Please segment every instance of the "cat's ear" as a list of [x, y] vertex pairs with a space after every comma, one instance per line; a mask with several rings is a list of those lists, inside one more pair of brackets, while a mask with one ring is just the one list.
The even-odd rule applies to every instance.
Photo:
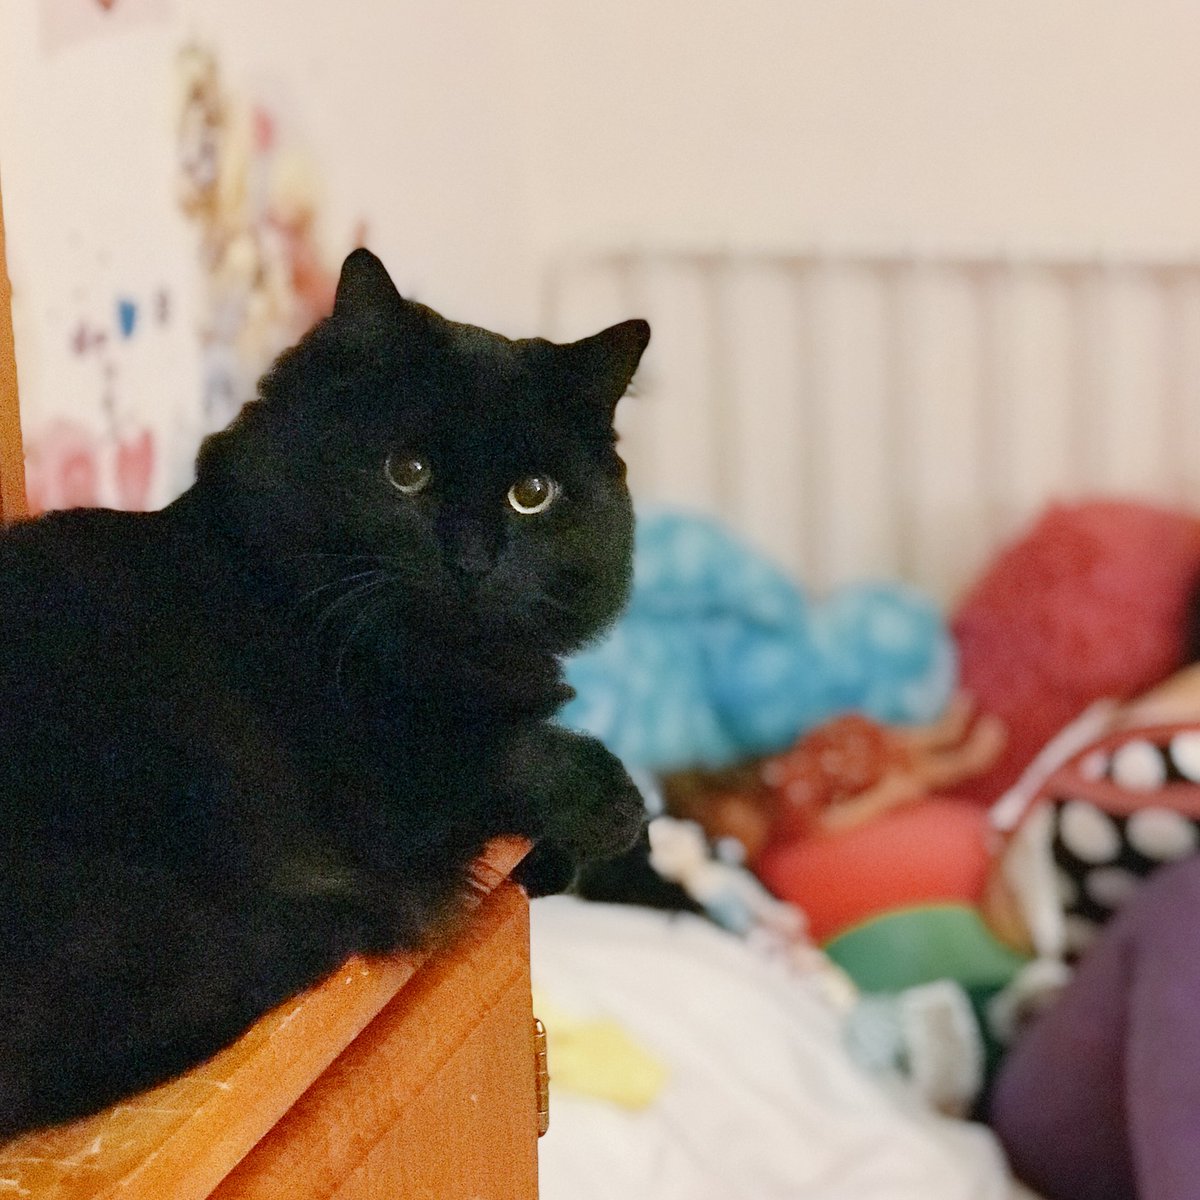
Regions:
[[370, 322], [382, 318], [395, 317], [404, 311], [405, 303], [379, 258], [368, 250], [360, 247], [352, 252], [344, 261], [336, 291], [333, 313], [335, 317], [358, 322]]
[[617, 403], [628, 389], [652, 334], [649, 324], [642, 319], [632, 319], [610, 327], [592, 336], [573, 343], [568, 347], [581, 380], [583, 394], [602, 409], [603, 414], [610, 420]]

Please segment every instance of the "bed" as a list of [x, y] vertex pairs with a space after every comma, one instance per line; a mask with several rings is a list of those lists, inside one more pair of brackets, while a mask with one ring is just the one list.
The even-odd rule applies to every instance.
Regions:
[[[1126, 496], [1186, 510], [1200, 501], [1200, 472], [1193, 467], [1200, 423], [1200, 261], [1062, 250], [979, 253], [821, 249], [783, 252], [721, 247], [627, 246], [578, 251], [558, 258], [543, 283], [544, 325], [549, 336], [565, 339], [599, 322], [635, 314], [647, 317], [656, 331], [632, 400], [621, 407], [622, 436], [635, 495], [646, 504], [710, 514], [819, 596], [862, 579], [901, 580], [919, 587], [947, 611], [998, 550], [1050, 503]], [[554, 904], [534, 905], [534, 983], [570, 1011], [618, 1017], [632, 1038], [672, 1064], [657, 1102], [635, 1112], [594, 1096], [554, 1093], [557, 1126], [541, 1150], [543, 1195], [748, 1196], [994, 1196], [1022, 1194], [983, 1128], [935, 1116], [895, 1081], [869, 1079], [845, 1057], [844, 1030], [816, 996], [812, 979], [784, 978], [737, 941], [686, 918]]]

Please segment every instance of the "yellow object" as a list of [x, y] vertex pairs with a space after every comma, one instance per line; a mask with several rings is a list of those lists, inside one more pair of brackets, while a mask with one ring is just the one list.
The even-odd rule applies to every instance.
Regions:
[[535, 993], [535, 1009], [546, 1028], [551, 1086], [604, 1100], [630, 1110], [646, 1109], [655, 1100], [667, 1082], [668, 1071], [665, 1065], [612, 1018], [581, 1018], [567, 1013]]

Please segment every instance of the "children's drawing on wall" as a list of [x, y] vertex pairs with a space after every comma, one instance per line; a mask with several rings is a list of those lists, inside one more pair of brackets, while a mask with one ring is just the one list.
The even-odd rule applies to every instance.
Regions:
[[[227, 423], [254, 392], [258, 378], [274, 356], [330, 310], [337, 277], [319, 242], [319, 177], [285, 83], [226, 87], [213, 52], [191, 45], [178, 55], [177, 90], [154, 98], [138, 131], [144, 170], [132, 172], [102, 196], [84, 188], [31, 235], [12, 229], [11, 248], [47, 244], [51, 254], [39, 253], [13, 275], [29, 505], [34, 512], [84, 505], [140, 509], [161, 507], [190, 485], [199, 440]], [[147, 18], [153, 5], [117, 0], [109, 16], [129, 7]], [[84, 111], [76, 138], [94, 132]], [[69, 211], [71, 225], [52, 224]]]
[[[102, 505], [140, 511], [163, 501], [174, 482], [163, 477], [161, 448], [168, 381], [178, 357], [172, 331], [173, 286], [165, 280], [152, 280], [145, 267], [134, 268], [113, 262], [113, 256], [75, 231], [66, 237], [78, 266], [66, 306], [54, 305], [46, 315], [48, 343], [39, 356], [50, 361], [57, 397], [69, 397], [69, 403], [23, 404], [23, 426], [28, 506], [33, 514], [60, 508]], [[114, 287], [112, 280], [137, 275], [146, 280], [137, 287]]]
[[102, 504], [110, 491], [115, 507], [132, 511], [146, 510], [155, 460], [155, 445], [152, 430], [142, 429], [110, 448], [94, 440], [84, 425], [65, 419], [56, 419], [41, 429], [26, 449], [26, 476], [28, 503], [33, 516], [52, 509], [96, 506]]
[[292, 133], [280, 105], [234, 97], [223, 87], [216, 58], [205, 48], [190, 45], [180, 56], [181, 101], [178, 130], [179, 201], [198, 230], [203, 293], [200, 315], [204, 418], [210, 428], [222, 427], [253, 393], [256, 380], [270, 360], [331, 309], [337, 277], [322, 255], [317, 232], [318, 190], [313, 162]]

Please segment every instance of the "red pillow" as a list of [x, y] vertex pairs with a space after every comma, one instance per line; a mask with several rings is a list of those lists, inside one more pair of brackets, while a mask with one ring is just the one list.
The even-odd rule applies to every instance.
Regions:
[[1165, 678], [1185, 662], [1185, 621], [1189, 597], [1200, 573], [1200, 518], [1133, 502], [1095, 501], [1051, 507], [1027, 534], [1003, 550], [963, 600], [951, 624], [960, 650], [962, 686], [976, 697], [981, 710], [998, 714], [1008, 725], [1009, 739], [998, 765], [980, 778], [956, 785], [955, 794], [990, 802], [1011, 785], [1044, 744], [1091, 702], [1104, 697], [1129, 698]]
[[976, 905], [982, 894], [991, 861], [991, 832], [986, 813], [979, 805], [935, 797], [904, 806], [848, 830], [818, 833], [770, 846], [752, 864], [757, 874], [776, 895], [801, 907], [807, 915], [810, 933], [822, 944], [869, 918], [901, 908], [940, 901]]

